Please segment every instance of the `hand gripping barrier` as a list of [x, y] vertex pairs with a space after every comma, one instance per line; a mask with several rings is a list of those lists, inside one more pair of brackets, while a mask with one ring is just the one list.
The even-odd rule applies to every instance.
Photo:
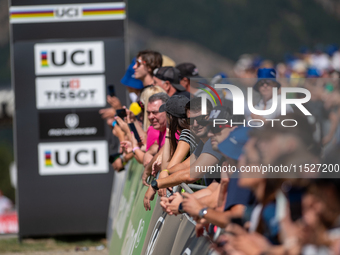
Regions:
[[[119, 199], [114, 193], [117, 190], [113, 190], [113, 195], [116, 197], [110, 202], [114, 204], [110, 210], [110, 214], [112, 225], [108, 227], [108, 231], [112, 230], [111, 238], [108, 240], [110, 244], [109, 254], [114, 255], [119, 254], [123, 255], [142, 254], [149, 255], [153, 254], [158, 255], [176, 255], [181, 254], [185, 255], [200, 254], [210, 254], [210, 241], [205, 237], [196, 238], [195, 231], [195, 222], [186, 214], [175, 216], [170, 216], [164, 212], [159, 204], [160, 200], [157, 195], [151, 203], [151, 211], [145, 211], [143, 203], [144, 195], [148, 188], [142, 184], [141, 177], [144, 169], [143, 166], [133, 159], [126, 169], [124, 188], [120, 187], [121, 191], [121, 196]], [[173, 189], [179, 189], [189, 193], [193, 193], [191, 187], [184, 183]], [[198, 185], [194, 186], [190, 184], [195, 189], [201, 189], [205, 187]], [[114, 208], [119, 204], [118, 210]]]

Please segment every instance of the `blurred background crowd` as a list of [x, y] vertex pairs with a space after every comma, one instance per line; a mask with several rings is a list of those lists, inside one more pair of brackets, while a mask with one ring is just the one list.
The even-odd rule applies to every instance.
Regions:
[[[114, 93], [106, 97], [111, 108], [102, 109], [100, 113], [120, 141], [120, 149], [109, 158], [115, 171], [123, 171], [127, 162], [133, 158], [146, 167], [140, 181], [148, 187], [144, 199], [144, 210], [152, 210], [150, 203], [158, 192], [159, 197], [156, 206], [160, 206], [170, 215], [186, 213], [194, 219], [197, 238], [203, 235], [212, 242], [212, 249], [219, 254], [338, 254], [340, 245], [339, 228], [340, 204], [339, 182], [338, 175], [340, 171], [339, 158], [339, 73], [333, 63], [339, 53], [335, 46], [331, 55], [322, 51], [297, 53], [286, 62], [275, 65], [270, 61], [247, 55], [241, 57], [234, 67], [236, 78], [229, 78], [223, 73], [218, 73], [212, 79], [203, 78], [195, 64], [188, 62], [176, 64], [172, 59], [156, 51], [141, 50], [133, 60], [121, 81], [128, 89], [131, 104], [124, 107]], [[215, 83], [225, 83], [238, 84], [241, 88], [252, 87], [256, 94], [254, 101], [254, 109], [263, 110], [271, 108], [274, 88], [280, 93], [281, 87], [303, 87], [311, 92], [311, 100], [304, 105], [313, 115], [305, 116], [295, 105], [287, 106], [287, 115], [281, 115], [280, 107], [269, 116], [260, 116], [246, 111], [244, 116], [233, 114], [233, 99], [228, 90], [214, 90]], [[239, 171], [213, 171], [212, 167], [240, 169], [247, 167], [253, 169], [265, 166], [294, 166], [298, 169], [285, 174], [281, 171], [244, 173]], [[273, 126], [269, 123], [254, 127], [242, 124], [243, 119], [262, 121], [266, 117], [281, 120], [292, 119], [298, 123], [295, 127]], [[201, 186], [192, 195], [176, 187], [183, 183], [193, 183]], [[206, 92], [213, 94], [215, 99], [207, 102], [207, 114], [203, 113], [201, 96]], [[214, 119], [228, 119], [229, 123], [213, 124]], [[300, 98], [299, 93], [292, 93], [289, 98]], [[238, 124], [230, 125], [231, 121]]]
[[[149, 187], [144, 199], [144, 209], [150, 210], [150, 202], [157, 192], [160, 198], [159, 205], [170, 215], [186, 213], [195, 219], [197, 236], [204, 235], [212, 241], [213, 250], [221, 254], [340, 254], [340, 179], [333, 178], [339, 171], [339, 147], [340, 137], [339, 120], [340, 90], [339, 86], [340, 64], [340, 51], [338, 46], [328, 42], [339, 42], [336, 32], [339, 26], [339, 4], [334, 1], [278, 1], [274, 3], [253, 3], [246, 1], [221, 1], [212, 4], [211, 8], [202, 8], [202, 3], [183, 4], [182, 15], [175, 20], [168, 8], [162, 8], [164, 3], [130, 2], [131, 22], [129, 31], [131, 62], [121, 82], [129, 92], [129, 105], [123, 105], [115, 95], [113, 85], [107, 100], [110, 107], [99, 111], [121, 144], [116, 154], [110, 155], [110, 162], [116, 171], [124, 171], [126, 163], [133, 158], [146, 167], [140, 181]], [[212, 93], [210, 89], [195, 82], [200, 80], [212, 87], [216, 83], [236, 83], [244, 90], [252, 86], [256, 91], [254, 105], [259, 109], [268, 109], [271, 105], [272, 89], [284, 87], [303, 87], [311, 91], [311, 100], [303, 106], [313, 115], [307, 118], [296, 108], [287, 108], [287, 117], [298, 120], [299, 126], [290, 129], [263, 127], [258, 129], [240, 126], [221, 125], [213, 127], [210, 120], [217, 117], [239, 121], [240, 116], [233, 116], [231, 97], [229, 90], [216, 91], [223, 103], [216, 106], [214, 101], [209, 101], [207, 114], [203, 114], [200, 97], [203, 88]], [[0, 139], [3, 143], [1, 167], [6, 171], [0, 171], [0, 188], [14, 201], [14, 190], [10, 187], [8, 167], [13, 156], [12, 150], [11, 126], [14, 99], [10, 87], [10, 75], [7, 1], [0, 1], [1, 29], [0, 54], [1, 60], [0, 79], [2, 88], [1, 127]], [[253, 176], [224, 173], [212, 175], [208, 173], [193, 174], [197, 166], [202, 168], [215, 165], [224, 166], [259, 166], [264, 164], [276, 166], [285, 165], [325, 164], [334, 166], [331, 172], [328, 168], [324, 177], [322, 172], [302, 171], [295, 175], [259, 174]], [[194, 183], [207, 187], [190, 195], [174, 188], [182, 183]], [[12, 211], [12, 203], [0, 193], [0, 212]], [[213, 24], [202, 25], [202, 14], [226, 18], [225, 20], [213, 19]], [[245, 119], [262, 119], [247, 112]], [[229, 24], [235, 24], [227, 34], [224, 29]], [[209, 32], [212, 27], [216, 28], [214, 37]], [[290, 98], [298, 98], [300, 94], [289, 94]], [[259, 52], [262, 54], [242, 54], [245, 52]], [[261, 18], [257, 17], [260, 11], [266, 14]], [[186, 14], [194, 14], [193, 22]], [[311, 22], [318, 18], [320, 23]], [[278, 113], [275, 118], [283, 118]]]

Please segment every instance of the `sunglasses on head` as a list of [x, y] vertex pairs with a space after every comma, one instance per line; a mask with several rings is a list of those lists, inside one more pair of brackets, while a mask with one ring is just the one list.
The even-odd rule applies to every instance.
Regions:
[[233, 127], [227, 124], [224, 124], [212, 126], [214, 125], [212, 124], [208, 126], [209, 131], [213, 133], [214, 134], [220, 133], [224, 128], [231, 128]]
[[193, 125], [195, 120], [196, 120], [197, 123], [199, 123], [199, 121], [206, 120], [204, 119], [208, 116], [206, 115], [201, 115], [196, 117], [186, 118], [186, 120], [188, 125]]
[[143, 102], [139, 101], [137, 102], [140, 107], [142, 110], [143, 112], [144, 110], [144, 106]]

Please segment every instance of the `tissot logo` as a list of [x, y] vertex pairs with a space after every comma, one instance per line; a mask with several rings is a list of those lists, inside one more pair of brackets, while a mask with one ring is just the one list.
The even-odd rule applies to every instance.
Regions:
[[36, 81], [36, 104], [38, 109], [68, 108], [97, 107], [102, 107], [106, 105], [105, 96], [105, 77], [102, 75], [98, 75], [94, 76], [68, 77], [59, 77], [37, 78]]
[[48, 175], [71, 174], [101, 173], [108, 173], [108, 146], [106, 141], [88, 141], [86, 142], [51, 143], [44, 143], [38, 144], [39, 162], [39, 171], [40, 175]]
[[95, 42], [83, 42], [61, 43], [39, 44], [35, 44], [34, 48], [35, 50], [35, 71], [36, 75], [60, 74], [81, 73], [102, 73], [105, 71], [104, 56], [104, 43], [100, 40]]

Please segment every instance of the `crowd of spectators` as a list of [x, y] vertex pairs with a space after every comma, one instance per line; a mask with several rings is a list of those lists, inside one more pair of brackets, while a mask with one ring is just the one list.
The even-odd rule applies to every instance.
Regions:
[[[133, 158], [145, 166], [141, 181], [148, 187], [144, 199], [144, 210], [152, 210], [150, 203], [158, 192], [160, 206], [170, 215], [186, 213], [196, 221], [196, 236], [204, 235], [212, 241], [215, 252], [223, 254], [340, 254], [340, 169], [340, 138], [339, 119], [340, 92], [339, 88], [340, 50], [333, 46], [324, 51], [319, 47], [313, 52], [303, 49], [295, 55], [287, 56], [285, 62], [274, 65], [272, 61], [262, 59], [258, 56], [245, 55], [240, 58], [233, 70], [235, 76], [227, 78], [222, 72], [210, 79], [201, 77], [196, 66], [191, 63], [182, 63], [177, 65], [167, 57], [157, 52], [148, 50], [142, 51], [134, 58], [121, 82], [127, 87], [131, 101], [130, 106], [123, 106], [118, 97], [107, 95], [107, 101], [112, 107], [99, 111], [121, 143], [119, 152], [109, 158], [115, 171], [123, 171], [126, 163]], [[244, 115], [234, 115], [232, 98], [228, 90], [213, 90], [216, 83], [232, 82], [237, 80], [239, 87], [253, 87], [258, 99], [254, 104], [255, 109], [264, 110], [272, 108], [273, 90], [277, 89], [280, 103], [280, 88], [285, 87], [302, 87], [311, 92], [311, 99], [304, 106], [312, 115], [306, 116], [296, 107], [287, 104], [286, 115], [281, 115], [280, 107], [269, 116], [256, 115], [246, 110]], [[279, 123], [287, 119], [296, 120], [297, 125], [290, 127], [264, 122], [255, 127], [243, 124], [245, 120], [263, 120], [267, 118], [277, 119]], [[206, 187], [189, 194], [181, 189], [174, 193], [174, 187], [183, 183], [193, 183]], [[263, 169], [263, 167], [291, 167], [289, 173], [282, 171], [238, 171], [242, 169]], [[214, 99], [208, 98], [206, 107], [201, 97], [206, 93], [214, 95]], [[215, 119], [229, 120], [224, 124], [216, 124]], [[290, 98], [300, 98], [300, 93], [291, 93]], [[215, 169], [230, 169], [225, 171]]]

